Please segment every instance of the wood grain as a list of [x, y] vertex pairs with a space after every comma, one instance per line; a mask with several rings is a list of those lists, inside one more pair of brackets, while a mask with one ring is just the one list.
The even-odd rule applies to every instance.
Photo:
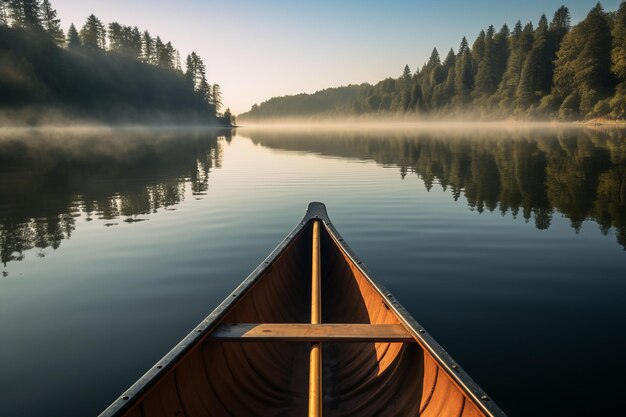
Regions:
[[412, 337], [401, 324], [305, 324], [283, 323], [267, 323], [263, 324], [253, 323], [233, 323], [219, 326], [209, 337], [207, 341], [220, 342], [230, 341], [237, 342], [285, 341], [290, 342], [415, 342]]

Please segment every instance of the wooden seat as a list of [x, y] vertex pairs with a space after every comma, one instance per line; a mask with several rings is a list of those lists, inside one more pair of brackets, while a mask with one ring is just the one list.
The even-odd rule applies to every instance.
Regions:
[[327, 324], [271, 323], [232, 323], [220, 325], [207, 339], [222, 342], [226, 341], [243, 342], [275, 341], [302, 342], [415, 342], [412, 337], [401, 324]]

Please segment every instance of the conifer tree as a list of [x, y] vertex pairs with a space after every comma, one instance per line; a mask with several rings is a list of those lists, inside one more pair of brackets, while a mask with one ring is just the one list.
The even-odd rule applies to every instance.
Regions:
[[212, 103], [215, 107], [216, 111], [220, 111], [222, 104], [222, 96], [221, 89], [219, 84], [214, 84], [212, 87], [212, 93], [211, 95]]
[[7, 6], [8, 0], [0, 0], [0, 26], [8, 26], [8, 11]]
[[24, 15], [24, 10], [22, 0], [6, 0], [6, 6], [8, 17], [11, 22], [12, 27], [17, 28], [21, 28], [25, 26], [24, 21], [25, 20]]
[[612, 41], [608, 19], [599, 2], [589, 13], [585, 19], [577, 25], [565, 36], [558, 52], [555, 67], [553, 84], [555, 94], [562, 102], [560, 112], [560, 116], [564, 118], [573, 118], [580, 114], [585, 117], [592, 109], [596, 102], [610, 92], [614, 82], [611, 72], [611, 47]]
[[67, 47], [70, 49], [75, 49], [81, 46], [81, 43], [78, 31], [77, 30], [73, 23], [72, 23], [69, 28], [67, 34]]
[[534, 37], [532, 24], [529, 22], [523, 30], [520, 20], [515, 25], [512, 35], [509, 40], [510, 48], [509, 58], [507, 62], [507, 67], [504, 74], [497, 91], [497, 97], [500, 102], [501, 107], [505, 109], [510, 109], [517, 90], [524, 62], [526, 55], [532, 47]]
[[480, 62], [483, 60], [485, 52], [485, 40], [486, 34], [482, 29], [478, 36], [474, 42], [472, 46], [471, 52], [473, 59], [473, 75], [476, 76], [479, 66]]
[[177, 49], [175, 52], [175, 60], [174, 69], [178, 72], [182, 73], [181, 58], [180, 52]]
[[484, 36], [484, 45], [482, 53], [482, 57], [478, 63], [478, 69], [475, 78], [475, 91], [479, 94], [487, 94], [491, 93], [492, 85], [495, 78], [494, 72], [495, 64], [495, 50], [493, 36], [495, 32], [493, 25], [490, 25]]
[[626, 81], [626, 2], [622, 2], [620, 5], [613, 24], [613, 47], [611, 52], [612, 68], [613, 73], [618, 77], [620, 81]]
[[517, 92], [517, 99], [520, 106], [525, 107], [537, 101], [543, 96], [548, 94], [551, 86], [552, 72], [552, 62], [551, 50], [548, 31], [548, 24], [546, 16], [542, 15], [534, 35], [533, 46], [525, 60], [521, 74]]
[[455, 88], [457, 100], [463, 103], [472, 91], [474, 82], [472, 55], [466, 38], [464, 36], [460, 45], [456, 62], [455, 75]]
[[155, 60], [155, 41], [147, 30], [143, 32], [143, 46], [142, 59], [144, 63], [154, 64]]
[[195, 52], [192, 52], [192, 54], [187, 55], [186, 60], [186, 68], [185, 77], [189, 85], [195, 90], [196, 85], [195, 76], [196, 71], [194, 66], [194, 62], [193, 55], [195, 55]]
[[123, 30], [122, 26], [117, 22], [111, 22], [108, 26], [108, 30], [109, 48], [108, 46], [109, 52], [113, 52], [118, 53], [122, 50], [123, 46]]
[[57, 11], [53, 9], [49, 1], [50, 0], [43, 0], [41, 4], [41, 18], [43, 27], [48, 33], [55, 42], [60, 46], [65, 43], [65, 37], [60, 25], [60, 19], [57, 18]]
[[549, 30], [551, 35], [552, 46], [555, 53], [558, 49], [561, 42], [564, 36], [569, 32], [571, 25], [571, 19], [569, 10], [566, 6], [561, 6], [554, 14], [553, 18], [550, 24]]
[[102, 22], [95, 15], [91, 14], [86, 21], [80, 32], [80, 37], [82, 46], [91, 50], [101, 52], [105, 50], [106, 30]]
[[30, 28], [42, 28], [40, 15], [41, 11], [39, 0], [21, 0], [23, 13], [23, 17], [22, 26]]
[[402, 110], [406, 111], [409, 108], [411, 100], [412, 78], [411, 71], [407, 63], [404, 68], [403, 73], [400, 79], [400, 85], [401, 93], [400, 98]]

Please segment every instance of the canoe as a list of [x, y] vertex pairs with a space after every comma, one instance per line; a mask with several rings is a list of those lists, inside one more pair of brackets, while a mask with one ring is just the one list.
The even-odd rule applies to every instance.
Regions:
[[283, 241], [220, 305], [171, 351], [104, 411], [100, 417], [145, 417], [282, 416], [351, 416], [506, 417], [503, 412], [381, 284], [374, 281], [364, 264], [345, 242], [332, 224], [322, 203], [311, 203], [303, 219]]

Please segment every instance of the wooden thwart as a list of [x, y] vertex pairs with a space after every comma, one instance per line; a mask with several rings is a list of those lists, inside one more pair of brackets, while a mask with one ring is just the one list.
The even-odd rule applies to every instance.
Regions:
[[267, 341], [310, 342], [411, 342], [415, 341], [401, 324], [332, 324], [280, 323], [238, 323], [221, 325], [209, 336], [209, 340], [222, 341], [250, 342]]

